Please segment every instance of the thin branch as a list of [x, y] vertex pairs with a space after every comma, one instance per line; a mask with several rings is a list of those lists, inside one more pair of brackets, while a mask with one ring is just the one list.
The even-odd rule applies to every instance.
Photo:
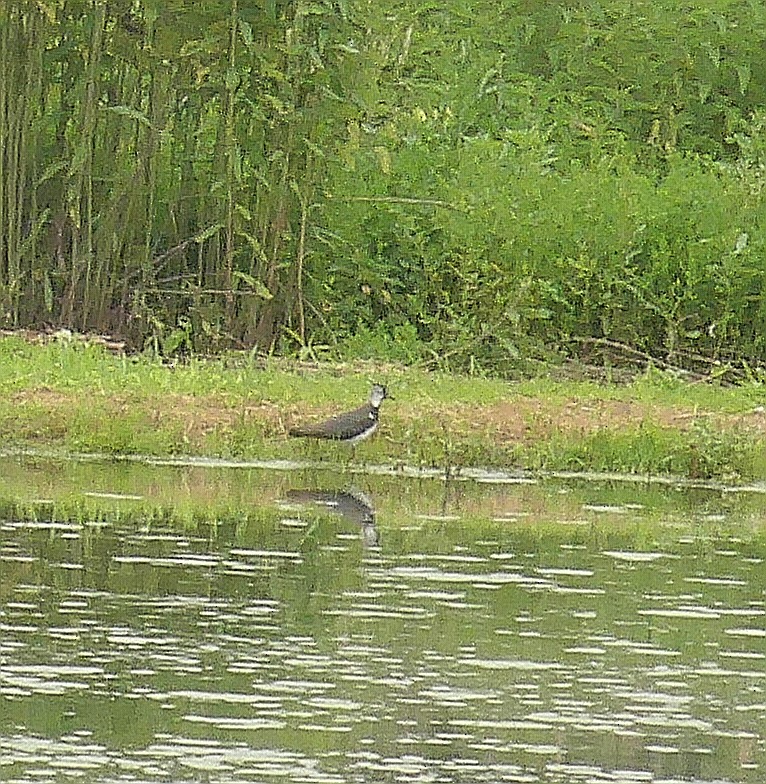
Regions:
[[396, 197], [384, 196], [374, 197], [358, 196], [356, 197], [342, 197], [337, 200], [348, 202], [386, 203], [399, 204], [407, 204], [429, 206], [437, 206], [463, 212], [469, 211], [467, 208], [445, 201], [437, 199], [425, 199], [409, 197]]
[[252, 290], [240, 289], [205, 289], [199, 288], [179, 289], [155, 287], [141, 289], [145, 293], [184, 296], [201, 295], [210, 294], [215, 295], [238, 296], [262, 296], [259, 292]]
[[153, 258], [152, 262], [155, 267], [158, 267], [165, 259], [174, 254], [182, 251], [197, 239], [193, 237], [185, 240], [161, 254]]
[[601, 346], [614, 349], [654, 364], [664, 369], [673, 371], [690, 377], [696, 380], [709, 380], [711, 376], [704, 374], [698, 373], [686, 369], [674, 364], [653, 356], [643, 351], [623, 343], [606, 338], [582, 337], [575, 336], [570, 338], [573, 342]]
[[300, 230], [296, 261], [297, 265], [296, 276], [296, 281], [299, 315], [299, 333], [301, 338], [301, 342], [305, 345], [306, 333], [306, 324], [303, 285], [303, 274], [306, 251], [306, 235], [308, 216], [308, 209], [306, 201], [297, 187], [296, 192], [300, 201], [301, 211]]

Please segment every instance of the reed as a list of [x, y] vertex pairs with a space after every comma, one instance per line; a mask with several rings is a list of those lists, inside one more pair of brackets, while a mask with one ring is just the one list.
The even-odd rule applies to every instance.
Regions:
[[[226, 19], [203, 9], [155, 12], [141, 6], [109, 6], [101, 0], [89, 0], [80, 14], [71, 2], [62, 5], [4, 4], [0, 12], [0, 223], [0, 288], [4, 327], [51, 323], [81, 330], [109, 331], [125, 336], [139, 349], [147, 338], [161, 350], [171, 349], [180, 326], [187, 325], [196, 347], [219, 348], [256, 341], [267, 349], [296, 308], [296, 255], [300, 235], [304, 257], [308, 214], [298, 195], [311, 193], [304, 159], [319, 122], [307, 110], [321, 86], [307, 77], [306, 61], [322, 29], [296, 7], [286, 16], [232, 3]], [[283, 47], [286, 27], [295, 22], [296, 47]]]

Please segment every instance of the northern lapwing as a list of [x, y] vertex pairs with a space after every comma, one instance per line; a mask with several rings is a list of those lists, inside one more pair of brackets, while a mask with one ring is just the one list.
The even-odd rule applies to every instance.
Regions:
[[368, 403], [350, 412], [342, 413], [322, 422], [293, 427], [287, 433], [292, 437], [305, 437], [338, 441], [355, 444], [371, 436], [378, 427], [380, 405], [385, 398], [390, 397], [387, 393], [386, 387], [380, 384], [373, 384]]

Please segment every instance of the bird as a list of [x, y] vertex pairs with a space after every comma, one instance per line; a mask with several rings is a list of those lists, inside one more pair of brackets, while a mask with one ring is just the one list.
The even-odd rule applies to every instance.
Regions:
[[366, 404], [352, 411], [339, 414], [325, 421], [313, 424], [309, 424], [293, 427], [287, 432], [290, 437], [305, 437], [339, 441], [352, 444], [356, 444], [372, 435], [378, 427], [379, 409], [383, 400], [390, 397], [385, 386], [377, 383], [372, 386], [369, 400]]

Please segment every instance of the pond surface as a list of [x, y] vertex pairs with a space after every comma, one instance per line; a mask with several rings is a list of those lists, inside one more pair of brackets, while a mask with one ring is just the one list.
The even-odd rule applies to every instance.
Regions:
[[761, 782], [766, 780], [766, 521], [763, 494], [608, 482], [460, 482], [302, 470], [59, 462], [6, 457], [0, 466], [0, 711], [0, 781], [199, 782]]

